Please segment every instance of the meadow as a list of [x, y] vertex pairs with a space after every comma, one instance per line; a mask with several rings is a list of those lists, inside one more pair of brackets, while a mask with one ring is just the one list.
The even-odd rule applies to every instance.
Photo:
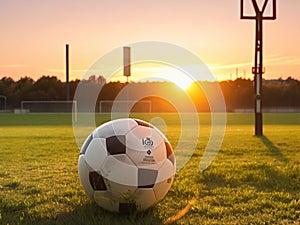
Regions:
[[[205, 171], [199, 172], [199, 163], [210, 134], [210, 114], [199, 114], [201, 125], [201, 135], [192, 158], [175, 176], [175, 180], [168, 194], [162, 201], [143, 213], [123, 214], [118, 214], [107, 212], [88, 199], [82, 188], [78, 177], [77, 166], [79, 151], [74, 138], [70, 114], [25, 114], [21, 115], [7, 114], [0, 114], [0, 224], [23, 224], [27, 225], [66, 224], [139, 224], [252, 224], [300, 224], [300, 114], [287, 113], [283, 114], [264, 114], [264, 137], [254, 137], [253, 114], [228, 114], [226, 131], [223, 143], [217, 157]], [[167, 127], [166, 135], [174, 147], [178, 141], [180, 130], [178, 123], [178, 115], [170, 114], [138, 114], [133, 116], [149, 121], [153, 117], [160, 117], [165, 120]], [[98, 115], [96, 119], [98, 124], [108, 120], [108, 116]]]

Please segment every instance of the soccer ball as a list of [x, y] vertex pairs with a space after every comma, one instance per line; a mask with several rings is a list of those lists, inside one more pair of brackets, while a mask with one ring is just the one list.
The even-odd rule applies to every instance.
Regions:
[[81, 149], [78, 164], [79, 177], [86, 194], [100, 206], [106, 210], [125, 213], [145, 210], [162, 199], [166, 195], [172, 184], [176, 170], [175, 157], [171, 146], [166, 137], [154, 126], [142, 120], [127, 118], [110, 121], [103, 124], [94, 130], [85, 141]]

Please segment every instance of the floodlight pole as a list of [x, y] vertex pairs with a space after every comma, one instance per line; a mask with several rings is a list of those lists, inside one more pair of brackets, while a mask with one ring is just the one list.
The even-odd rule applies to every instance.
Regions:
[[66, 100], [69, 101], [70, 99], [70, 92], [69, 88], [70, 90], [69, 83], [69, 46], [70, 45], [66, 44]]
[[255, 99], [255, 135], [258, 136], [263, 136], [262, 105], [261, 92], [262, 88], [263, 62], [263, 48], [262, 27], [262, 16], [260, 13], [257, 17], [256, 24], [256, 30], [255, 51], [255, 62], [254, 67], [252, 70], [253, 75], [254, 73], [254, 77]]
[[262, 9], [259, 9], [258, 5], [256, 0], [252, 0], [253, 5], [256, 15], [257, 16], [244, 16], [244, 0], [241, 0], [241, 19], [249, 19], [256, 20], [255, 48], [254, 67], [252, 68], [252, 72], [254, 75], [254, 98], [255, 120], [255, 136], [263, 136], [263, 127], [262, 104], [262, 77], [264, 73], [263, 66], [263, 20], [276, 20], [276, 0], [273, 0], [273, 11], [272, 16], [263, 16], [265, 10], [269, 0], [265, 0]]

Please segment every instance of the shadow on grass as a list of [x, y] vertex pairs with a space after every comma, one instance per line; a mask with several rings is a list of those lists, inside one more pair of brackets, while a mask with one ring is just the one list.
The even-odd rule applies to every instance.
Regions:
[[256, 163], [255, 162], [236, 168], [228, 168], [228, 172], [231, 174], [224, 174], [224, 172], [219, 170], [206, 171], [198, 181], [201, 182], [205, 185], [205, 189], [211, 190], [215, 189], [224, 188], [239, 188], [244, 186], [253, 187], [258, 191], [267, 192], [282, 192], [297, 193], [300, 187], [299, 176], [297, 168], [286, 166], [280, 167], [266, 164]]
[[0, 224], [11, 224], [34, 225], [71, 225], [120, 225], [118, 224], [127, 225], [156, 225], [163, 224], [163, 222], [154, 211], [153, 208], [141, 213], [125, 214], [112, 213], [102, 209], [93, 202], [89, 202], [84, 205], [79, 206], [69, 212], [65, 212], [57, 214], [55, 218], [51, 216], [37, 214], [28, 212], [28, 208], [24, 207], [13, 208], [1, 207], [2, 211], [0, 220]]
[[105, 224], [113, 225], [117, 225], [121, 224], [128, 225], [134, 224], [138, 225], [142, 224], [147, 225], [154, 224], [163, 224], [163, 222], [155, 213], [152, 208], [144, 212], [139, 213], [125, 214], [113, 213], [106, 211], [102, 209], [94, 203], [87, 203], [87, 204], [77, 208], [73, 211], [68, 213], [63, 213], [58, 215], [55, 224], [73, 224], [96, 225], [100, 224], [107, 225]]
[[244, 162], [229, 163], [220, 167], [221, 166], [210, 167], [207, 171], [203, 172], [202, 176], [199, 182], [203, 182], [207, 188], [212, 189], [226, 187], [240, 187], [244, 185], [254, 187], [260, 191], [268, 191], [266, 192], [280, 191], [292, 193], [296, 193], [300, 186], [299, 173], [300, 167], [298, 164], [291, 161], [282, 154], [281, 149], [277, 147], [265, 136], [259, 138], [266, 147], [267, 149], [263, 151], [262, 157], [267, 156], [265, 161], [258, 160], [258, 162], [254, 161]]
[[273, 157], [282, 162], [287, 163], [288, 163], [288, 159], [284, 157], [285, 156], [281, 153], [280, 149], [275, 146], [268, 138], [269, 137], [264, 136], [260, 136], [262, 137], [259, 137], [262, 142], [267, 148], [269, 152], [270, 152]]

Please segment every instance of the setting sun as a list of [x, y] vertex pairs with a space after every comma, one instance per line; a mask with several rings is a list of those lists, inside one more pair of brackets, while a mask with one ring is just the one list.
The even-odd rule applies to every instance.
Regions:
[[177, 86], [183, 90], [187, 90], [191, 85], [192, 81], [193, 82], [192, 80], [185, 77], [178, 77], [180, 78], [173, 81], [171, 81], [177, 85], [175, 86]]
[[[132, 72], [131, 76], [129, 80], [135, 82], [159, 81], [164, 82], [169, 82], [173, 83], [181, 89], [186, 91], [191, 85], [194, 81], [188, 74], [182, 71], [174, 66], [166, 65], [162, 63], [146, 62], [140, 63], [132, 64]], [[119, 80], [121, 81], [125, 80], [123, 74], [123, 70], [119, 70], [118, 72], [113, 75], [109, 81], [115, 81]]]
[[190, 86], [193, 81], [187, 74], [180, 70], [174, 67], [170, 67], [170, 66], [168, 67], [163, 67], [163, 69], [159, 72], [161, 73], [154, 74], [154, 78], [155, 77], [164, 81], [168, 81], [173, 83], [177, 86], [183, 90], [185, 90], [190, 87]]

